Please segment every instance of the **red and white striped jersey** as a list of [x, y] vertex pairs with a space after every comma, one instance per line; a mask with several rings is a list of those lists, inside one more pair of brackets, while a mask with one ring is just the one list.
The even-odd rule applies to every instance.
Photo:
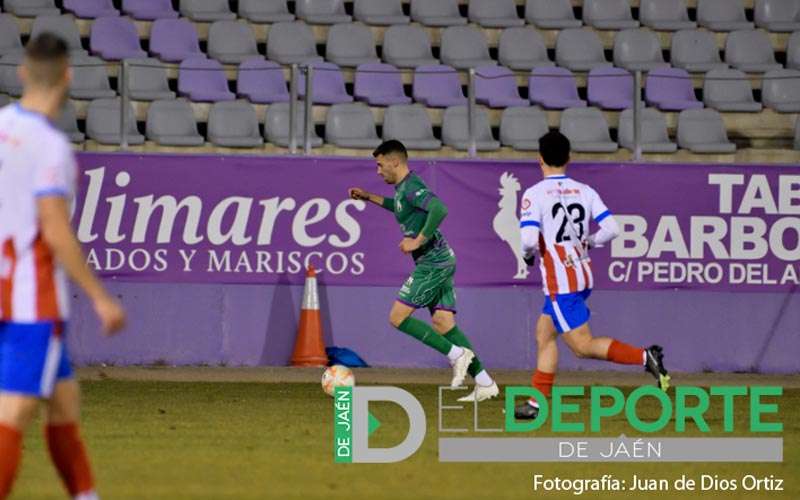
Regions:
[[[538, 248], [544, 293], [553, 297], [558, 294], [576, 293], [593, 287], [592, 269], [586, 243], [589, 235], [589, 222], [591, 218], [599, 223], [611, 214], [595, 190], [564, 175], [548, 177], [525, 191], [521, 203], [520, 226], [524, 234], [526, 227], [538, 230]], [[527, 246], [523, 236], [523, 247]], [[530, 250], [534, 244], [522, 251]]]
[[69, 307], [67, 282], [63, 271], [56, 263], [50, 250], [44, 242], [40, 230], [37, 199], [42, 196], [64, 196], [70, 203], [74, 199], [77, 167], [72, 148], [64, 135], [42, 115], [26, 110], [16, 103], [0, 109], [0, 321], [24, 323], [67, 320]]

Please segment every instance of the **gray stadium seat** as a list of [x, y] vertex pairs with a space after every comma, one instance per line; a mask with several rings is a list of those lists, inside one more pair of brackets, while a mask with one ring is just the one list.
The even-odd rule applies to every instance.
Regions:
[[609, 153], [618, 151], [618, 144], [611, 140], [608, 124], [602, 112], [596, 108], [570, 108], [562, 112], [559, 130], [570, 140], [571, 149], [577, 152], [600, 153]]
[[469, 0], [468, 7], [468, 12], [469, 20], [486, 28], [502, 28], [518, 26], [523, 26], [526, 22], [518, 16], [516, 6], [515, 0]]
[[347, 67], [354, 67], [364, 64], [377, 63], [381, 61], [377, 56], [375, 44], [371, 30], [366, 26], [360, 23], [335, 24], [329, 29], [326, 46], [326, 59], [340, 66]]
[[513, 70], [528, 71], [541, 66], [554, 66], [553, 62], [549, 60], [546, 45], [540, 33], [531, 27], [517, 27], [505, 29], [501, 34], [498, 45], [498, 59], [501, 64]]
[[18, 76], [18, 65], [22, 63], [23, 53], [18, 52], [8, 54], [0, 58], [0, 93], [4, 93], [14, 97], [18, 97], [22, 95], [22, 83]]
[[746, 72], [764, 72], [783, 67], [776, 62], [775, 55], [769, 38], [765, 32], [758, 30], [743, 30], [729, 33], [727, 37], [725, 52], [725, 61], [731, 66]]
[[221, 20], [213, 22], [209, 28], [208, 41], [208, 56], [226, 64], [238, 64], [247, 59], [259, 55], [255, 36], [248, 22], [242, 21]]
[[14, 52], [23, 52], [23, 47], [21, 43], [21, 37], [19, 27], [17, 23], [11, 15], [7, 14], [0, 14], [0, 56], [1, 56]]
[[[290, 103], [283, 102], [270, 105], [267, 109], [265, 120], [264, 132], [266, 140], [271, 143], [283, 147], [289, 147], [290, 139], [289, 135], [290, 109]], [[297, 144], [299, 148], [303, 148], [304, 132], [304, 102], [298, 102], [295, 112], [295, 129], [297, 140]], [[311, 143], [312, 147], [319, 147], [323, 145], [323, 140], [317, 135], [313, 125], [311, 131]]]
[[511, 147], [518, 151], [539, 151], [539, 138], [549, 131], [546, 114], [539, 107], [512, 107], [504, 110], [501, 117], [500, 130], [500, 141], [502, 145]]
[[[122, 139], [120, 131], [121, 114], [121, 98], [111, 98], [109, 99], [98, 99], [91, 102], [87, 108], [86, 119], [86, 131], [88, 138], [104, 145], [120, 145]], [[126, 114], [126, 136], [128, 144], [137, 145], [144, 143], [144, 138], [138, 130], [133, 108], [129, 102]]]
[[763, 106], [754, 100], [751, 82], [744, 73], [735, 69], [717, 69], [706, 73], [703, 89], [703, 100], [706, 106], [725, 112], [760, 112]]
[[49, 32], [59, 36], [66, 42], [71, 55], [84, 55], [88, 52], [83, 49], [78, 27], [74, 19], [71, 15], [44, 15], [36, 17], [31, 28], [31, 39], [35, 38], [44, 32]]
[[355, 19], [371, 26], [390, 26], [398, 24], [409, 24], [410, 18], [403, 13], [401, 0], [355, 0], [354, 7], [354, 15]]
[[743, 0], [698, 0], [697, 11], [697, 19], [699, 25], [707, 28], [712, 31], [723, 31], [721, 32], [750, 29], [753, 29], [753, 23], [747, 21], [744, 7]]
[[332, 105], [327, 114], [325, 132], [325, 138], [326, 142], [341, 148], [364, 149], [373, 149], [381, 143], [376, 132], [374, 118], [370, 109], [366, 104], [359, 102], [354, 103], [345, 103]]
[[[654, 108], [647, 108], [642, 110], [641, 119], [641, 134], [640, 141], [642, 153], [674, 153], [677, 149], [677, 145], [669, 140], [666, 118], [661, 112]], [[631, 151], [635, 151], [633, 109], [627, 109], [621, 113], [618, 132], [620, 145]]]
[[267, 59], [284, 64], [305, 63], [323, 60], [318, 54], [314, 36], [309, 26], [300, 20], [295, 22], [276, 23], [271, 26], [267, 39]]
[[663, 31], [674, 31], [697, 28], [696, 22], [690, 20], [687, 8], [686, 0], [640, 0], [640, 20], [642, 24], [653, 29]]
[[428, 33], [421, 27], [417, 25], [396, 25], [388, 28], [385, 33], [382, 49], [384, 61], [400, 68], [414, 68], [418, 66], [439, 64], [439, 60], [434, 58]]
[[343, 0], [295, 0], [295, 10], [297, 17], [304, 20], [310, 24], [330, 25], [341, 23], [346, 23], [352, 21], [352, 17], [346, 14]]
[[192, 108], [189, 102], [183, 99], [175, 100], [159, 100], [151, 103], [147, 113], [146, 130], [147, 139], [153, 141], [162, 146], [202, 146], [205, 141], [198, 131]]
[[99, 58], [91, 56], [76, 56], [71, 58], [70, 63], [72, 71], [72, 79], [69, 92], [69, 96], [74, 99], [89, 100], [103, 98], [112, 98], [116, 96], [116, 92], [111, 88], [105, 63]]
[[461, 16], [458, 7], [457, 0], [411, 0], [411, 16], [412, 20], [424, 25], [438, 27], [451, 26], [455, 26], [467, 24], [467, 19]]
[[556, 65], [575, 71], [588, 71], [597, 67], [612, 66], [606, 59], [602, 43], [594, 29], [565, 29], [558, 34], [556, 42]]
[[606, 30], [613, 30], [630, 29], [639, 27], [639, 22], [633, 19], [630, 5], [628, 0], [584, 0], [583, 7], [583, 19], [585, 23], [597, 29]]
[[208, 139], [212, 144], [223, 147], [242, 148], [251, 148], [263, 146], [263, 140], [260, 134], [257, 116], [254, 107], [245, 101], [234, 101], [232, 102], [217, 102], [212, 105], [209, 113], [208, 124]]
[[6, 11], [20, 17], [34, 17], [42, 15], [58, 15], [62, 12], [56, 7], [54, 0], [5, 0], [4, 5]]
[[787, 60], [786, 67], [790, 69], [800, 69], [800, 31], [799, 31], [792, 34], [789, 38], [787, 45]]
[[158, 59], [152, 58], [146, 58], [142, 59], [128, 59], [128, 96], [133, 100], [149, 101], [174, 99], [176, 94], [169, 89], [168, 77], [166, 69], [162, 63]]
[[764, 79], [762, 83], [762, 101], [765, 106], [782, 113], [796, 113], [800, 112], [800, 70], [784, 69], [777, 69], [769, 72], [764, 75]]
[[692, 30], [682, 30], [673, 34], [671, 44], [671, 64], [676, 67], [684, 69], [689, 72], [704, 72], [721, 68], [727, 68], [727, 64], [722, 63], [714, 34], [707, 31], [694, 29]]
[[238, 12], [241, 17], [255, 23], [265, 23], [288, 22], [292, 21], [296, 18], [293, 14], [289, 13], [286, 0], [239, 0]]
[[615, 37], [613, 54], [614, 65], [632, 71], [649, 71], [653, 69], [670, 66], [664, 60], [660, 42], [655, 32], [642, 29], [632, 29], [618, 32]]
[[558, 29], [577, 28], [582, 25], [582, 21], [575, 18], [573, 8], [570, 0], [526, 0], [525, 13], [527, 22], [536, 26], [541, 29]]
[[728, 140], [728, 134], [725, 130], [725, 125], [718, 111], [711, 109], [688, 109], [681, 112], [678, 116], [678, 146], [694, 153], [736, 153], [736, 145]]
[[434, 137], [432, 123], [425, 107], [420, 104], [402, 104], [389, 106], [385, 111], [383, 125], [383, 140], [395, 139], [403, 142], [406, 147], [413, 150], [439, 150], [442, 142]]
[[733, 153], [737, 150], [735, 144], [729, 141], [721, 115], [718, 111], [711, 109], [695, 109], [693, 110], [685, 110], [680, 113], [678, 118], [677, 137], [679, 147], [689, 150], [693, 153]]
[[442, 33], [441, 48], [441, 58], [443, 63], [452, 66], [457, 69], [464, 69], [497, 64], [490, 56], [488, 45], [483, 31], [471, 26], [452, 26], [444, 29]]
[[[56, 127], [65, 133], [71, 143], [82, 143], [85, 139], [85, 135], [79, 130], [75, 108], [71, 101], [67, 100], [65, 103], [58, 118], [55, 122]], [[2, 106], [2, 102], [0, 102], [0, 106]]]
[[180, 0], [180, 14], [185, 17], [197, 22], [210, 22], [222, 20], [232, 20], [236, 18], [236, 14], [230, 11], [228, 0]]
[[[469, 128], [468, 111], [466, 106], [454, 106], [446, 109], [443, 116], [442, 133], [442, 139], [444, 144], [458, 150], [469, 150]], [[476, 107], [474, 115], [476, 145], [478, 151], [494, 151], [500, 148], [500, 144], [492, 135], [488, 114], [484, 108]]]
[[800, 30], [800, 1], [796, 0], [756, 0], [754, 7], [754, 18], [756, 26], [771, 32], [791, 32]]

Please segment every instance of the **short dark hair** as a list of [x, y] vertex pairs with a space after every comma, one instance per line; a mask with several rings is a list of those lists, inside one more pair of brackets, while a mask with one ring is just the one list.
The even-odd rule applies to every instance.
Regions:
[[399, 156], [404, 160], [407, 160], [408, 154], [406, 149], [402, 142], [395, 140], [388, 140], [379, 145], [373, 152], [373, 157], [383, 156], [395, 154]]
[[553, 167], [562, 167], [566, 165], [569, 160], [570, 154], [570, 144], [569, 139], [558, 131], [550, 131], [542, 136], [539, 140], [539, 149], [540, 155], [546, 165]]
[[44, 32], [28, 42], [25, 48], [25, 55], [32, 60], [46, 62], [68, 57], [69, 50], [67, 44], [61, 37], [49, 32]]
[[60, 37], [52, 33], [44, 32], [28, 42], [25, 48], [25, 55], [26, 63], [32, 83], [38, 85], [53, 86], [60, 82], [68, 66], [69, 50], [66, 42]]

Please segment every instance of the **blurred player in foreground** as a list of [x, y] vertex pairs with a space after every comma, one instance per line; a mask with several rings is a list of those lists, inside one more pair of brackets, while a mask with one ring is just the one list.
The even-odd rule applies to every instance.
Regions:
[[[421, 178], [409, 170], [407, 150], [401, 142], [392, 139], [380, 145], [373, 153], [377, 163], [377, 172], [387, 184], [395, 186], [394, 198], [386, 198], [354, 187], [349, 190], [351, 198], [369, 201], [393, 213], [403, 232], [403, 238], [399, 245], [401, 252], [412, 255], [416, 268], [402, 287], [390, 313], [390, 321], [393, 326], [447, 356], [453, 367], [452, 387], [461, 386], [468, 372], [475, 380], [475, 389], [458, 401], [482, 401], [499, 395], [499, 389], [472, 350], [468, 339], [455, 323], [456, 297], [453, 281], [456, 268], [455, 254], [438, 229], [447, 214], [447, 207], [430, 191]], [[418, 308], [428, 308], [432, 316], [432, 326], [411, 316]]]
[[[532, 385], [546, 396], [550, 396], [558, 361], [557, 334], [561, 334], [565, 343], [578, 357], [605, 360], [620, 364], [641, 365], [657, 379], [660, 388], [666, 392], [669, 385], [669, 377], [663, 363], [662, 347], [656, 345], [646, 348], [638, 348], [607, 337], [593, 337], [588, 324], [590, 312], [585, 302], [591, 293], [593, 281], [588, 249], [602, 246], [619, 235], [619, 226], [595, 190], [566, 176], [566, 169], [570, 154], [570, 141], [559, 132], [549, 132], [540, 139], [540, 165], [544, 179], [526, 191], [522, 199], [520, 220], [522, 239], [522, 249], [527, 264], [533, 265], [535, 252], [539, 253], [545, 300], [543, 310], [536, 327], [537, 352], [537, 368], [532, 378]], [[533, 399], [515, 407], [515, 416], [519, 419], [535, 419], [539, 411], [538, 403]], [[600, 229], [594, 234], [589, 234], [589, 219], [599, 223]]]
[[21, 457], [23, 434], [37, 414], [40, 400], [45, 402], [46, 442], [53, 462], [71, 497], [82, 500], [98, 499], [87, 454], [79, 432], [79, 389], [71, 368], [64, 337], [69, 306], [69, 291], [66, 276], [70, 277], [89, 297], [106, 333], [112, 333], [124, 327], [125, 315], [118, 302], [108, 294], [87, 265], [79, 243], [70, 225], [70, 206], [74, 198], [77, 173], [75, 158], [68, 140], [51, 122], [59, 113], [69, 87], [70, 77], [67, 46], [61, 38], [45, 33], [28, 42], [20, 74], [24, 86], [23, 99], [0, 110], [0, 498], [6, 498], [11, 490]]

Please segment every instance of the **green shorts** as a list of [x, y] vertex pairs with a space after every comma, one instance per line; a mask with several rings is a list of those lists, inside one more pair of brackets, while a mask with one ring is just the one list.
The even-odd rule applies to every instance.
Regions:
[[397, 300], [402, 303], [417, 309], [425, 307], [429, 309], [432, 315], [436, 310], [456, 311], [456, 293], [454, 287], [453, 279], [456, 269], [455, 265], [449, 265], [445, 267], [436, 267], [431, 265], [421, 264], [416, 266], [412, 274], [406, 281], [398, 293]]

